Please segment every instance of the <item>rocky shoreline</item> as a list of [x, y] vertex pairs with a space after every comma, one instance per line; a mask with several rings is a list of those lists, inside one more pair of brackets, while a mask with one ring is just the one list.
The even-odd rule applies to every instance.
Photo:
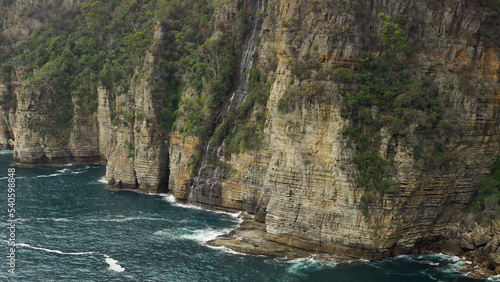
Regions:
[[[249, 215], [242, 216], [242, 221], [239, 227], [226, 234], [219, 236], [215, 239], [208, 241], [207, 245], [215, 247], [224, 247], [237, 252], [246, 254], [273, 257], [302, 258], [311, 256], [319, 260], [331, 260], [348, 262], [359, 258], [336, 255], [329, 253], [311, 251], [268, 240], [266, 230], [265, 224], [257, 221]], [[457, 257], [464, 262], [464, 266], [457, 271], [469, 277], [479, 279], [486, 279], [499, 276], [498, 269], [492, 270], [488, 268], [488, 265], [474, 258], [473, 254], [469, 252], [462, 252], [458, 254], [446, 248], [446, 241], [442, 241], [440, 248], [424, 248], [421, 253], [436, 253], [440, 252], [446, 255]]]
[[473, 278], [487, 278], [500, 275], [500, 220], [496, 219], [489, 220], [487, 223], [480, 224], [475, 221], [473, 213], [458, 213], [456, 223], [447, 230], [445, 237], [439, 243], [441, 252], [448, 255], [458, 256], [467, 261], [471, 262], [470, 265], [460, 270], [462, 272]]
[[310, 252], [312, 251], [297, 248], [284, 244], [271, 241], [266, 239], [266, 235], [265, 224], [247, 216], [240, 225], [240, 226], [229, 233], [207, 242], [208, 245], [216, 247], [225, 247], [237, 252], [254, 255], [260, 255], [272, 257], [277, 257], [300, 258], [312, 255], [322, 259], [348, 260], [352, 258], [341, 257], [331, 254], [319, 252]]

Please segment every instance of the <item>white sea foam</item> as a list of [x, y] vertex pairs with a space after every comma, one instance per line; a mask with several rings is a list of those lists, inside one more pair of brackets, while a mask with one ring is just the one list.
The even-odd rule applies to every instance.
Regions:
[[[22, 177], [16, 176], [14, 177], [17, 181], [19, 179], [23, 179], [27, 177]], [[10, 178], [11, 177], [1, 177], [0, 180], [6, 180]]]
[[179, 236], [179, 234], [186, 234], [190, 232], [190, 229], [183, 227], [179, 228], [175, 229], [177, 230], [168, 229], [164, 229], [160, 230], [154, 232], [153, 235], [158, 236], [170, 238], [174, 238]]
[[233, 213], [224, 211], [204, 209], [205, 208], [196, 205], [190, 204], [181, 203], [177, 202], [174, 196], [170, 194], [160, 194], [160, 196], [162, 196], [164, 200], [170, 203], [171, 205], [179, 207], [206, 211], [219, 214], [225, 214], [237, 219], [241, 222], [242, 221], [240, 218], [241, 212], [242, 211]]
[[[212, 249], [218, 250], [231, 254], [236, 255], [249, 256], [249, 254], [238, 252], [224, 246], [217, 246], [205, 245], [208, 247]], [[267, 256], [260, 255], [256, 255], [259, 257], [265, 257]]]
[[13, 151], [7, 150], [0, 150], [0, 155], [9, 155], [13, 154]]
[[65, 252], [58, 250], [46, 249], [48, 248], [35, 247], [28, 244], [21, 243], [17, 243], [16, 246], [25, 247], [32, 249], [39, 250], [51, 253], [55, 253], [63, 255], [87, 255], [96, 254], [103, 255], [105, 258], [106, 263], [108, 263], [110, 271], [111, 270], [117, 272], [122, 272], [126, 270], [118, 264], [118, 261], [113, 259], [109, 256], [105, 254], [101, 254], [97, 252]]
[[190, 233], [180, 235], [180, 238], [191, 240], [193, 240], [199, 243], [204, 244], [209, 241], [212, 240], [221, 235], [226, 234], [233, 230], [234, 229], [198, 229], [200, 230], [196, 230], [189, 232]]
[[89, 167], [84, 167], [83, 169], [73, 170], [69, 168], [66, 168], [57, 170], [57, 172], [64, 174], [80, 174], [86, 171]]
[[108, 184], [109, 182], [109, 180], [105, 177], [101, 177], [100, 179], [96, 180], [95, 184], [96, 183], [103, 184]]
[[464, 260], [457, 256], [452, 256], [441, 253], [429, 253], [431, 254], [415, 255], [402, 255], [395, 258], [396, 259], [402, 259], [412, 263], [426, 264], [432, 266], [438, 266], [445, 262], [447, 266], [439, 269], [441, 272], [449, 274], [454, 274], [462, 276], [467, 274], [460, 273], [459, 270], [464, 268], [467, 264], [471, 264], [471, 262]]
[[171, 204], [171, 205], [184, 208], [188, 208], [198, 210], [204, 210], [202, 207], [190, 204], [185, 204], [177, 202], [174, 196], [170, 194], [167, 195], [163, 197], [163, 199]]
[[103, 254], [105, 258], [106, 263], [110, 264], [109, 265], [109, 269], [116, 272], [122, 272], [126, 270], [118, 264], [118, 261], [111, 258], [108, 255], [104, 254]]
[[312, 256], [302, 258], [281, 260], [292, 265], [286, 268], [286, 272], [306, 278], [307, 275], [300, 272], [307, 269], [320, 270], [328, 268], [332, 268], [336, 266], [338, 262], [331, 260], [317, 260]]
[[168, 229], [164, 229], [166, 230], [159, 230], [154, 232], [153, 235], [158, 236], [162, 236], [169, 235], [170, 233]]
[[60, 221], [67, 222], [74, 221], [74, 220], [66, 218], [19, 218], [16, 220], [24, 221], [22, 222], [29, 221]]
[[63, 175], [74, 175], [83, 173], [87, 171], [89, 167], [83, 167], [85, 168], [76, 169], [62, 168], [64, 169], [55, 170], [59, 173], [55, 173], [47, 175], [39, 175], [35, 177], [37, 178], [42, 178], [55, 177]]
[[52, 220], [57, 221], [59, 221], [68, 222], [72, 220], [65, 218], [55, 218]]
[[63, 173], [56, 173], [55, 174], [45, 175], [41, 175], [35, 177], [37, 178], [43, 178], [54, 177], [64, 175]]
[[486, 280], [491, 281], [500, 281], [500, 275], [497, 275], [495, 276], [490, 277]]
[[30, 248], [32, 249], [45, 251], [50, 253], [54, 253], [66, 255], [84, 255], [93, 254], [96, 252], [63, 252], [59, 250], [53, 250], [44, 248], [36, 247], [27, 244], [21, 243], [17, 243], [16, 246], [18, 246]]
[[141, 220], [160, 221], [170, 221], [169, 219], [165, 218], [160, 218], [140, 217], [120, 217], [118, 218], [114, 218], [108, 219], [104, 218], [90, 219], [83, 220], [83, 221], [88, 222], [121, 222], [137, 220]]
[[162, 218], [140, 217], [131, 217], [117, 216], [117, 218], [99, 218], [81, 219], [59, 218], [35, 218], [31, 219], [23, 218], [18, 218], [17, 220], [22, 222], [27, 221], [35, 220], [36, 221], [45, 221], [68, 222], [123, 222], [137, 220], [161, 221], [170, 221], [170, 219], [166, 218]]
[[[183, 239], [193, 240], [201, 244], [204, 244], [209, 241], [212, 240], [221, 235], [226, 234], [238, 227], [241, 222], [243, 221], [240, 216], [242, 212], [233, 213], [221, 211], [208, 210], [196, 205], [188, 204], [178, 203], [173, 195], [168, 194], [163, 196], [163, 199], [171, 204], [171, 205], [179, 207], [206, 211], [219, 214], [224, 214], [229, 215], [238, 221], [238, 225], [231, 228], [219, 229], [214, 229], [210, 228], [191, 231], [187, 231], [180, 235], [179, 237]], [[170, 235], [172, 231], [163, 230], [155, 231], [154, 235]]]
[[208, 211], [219, 214], [225, 214], [230, 216], [236, 219], [241, 220], [240, 217], [241, 213], [242, 213], [241, 211], [239, 212], [234, 213], [222, 211], [212, 210], [208, 210]]

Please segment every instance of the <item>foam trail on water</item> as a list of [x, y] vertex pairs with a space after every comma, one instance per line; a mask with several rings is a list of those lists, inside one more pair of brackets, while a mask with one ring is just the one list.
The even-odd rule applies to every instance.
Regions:
[[177, 202], [174, 196], [170, 194], [160, 194], [160, 196], [162, 196], [164, 200], [168, 202], [172, 205], [178, 207], [193, 209], [197, 210], [201, 210], [219, 214], [224, 214], [229, 215], [235, 219], [237, 219], [241, 224], [242, 220], [240, 218], [241, 212], [242, 211], [233, 213], [224, 211], [212, 210], [205, 209], [202, 207], [196, 205], [190, 204], [186, 204]]
[[36, 178], [43, 178], [54, 177], [64, 175], [63, 173], [55, 173], [57, 174], [43, 175], [36, 176]]
[[204, 244], [209, 241], [212, 240], [221, 235], [226, 234], [233, 230], [232, 228], [227, 228], [229, 229], [203, 229], [195, 230], [191, 232], [188, 234], [184, 234], [179, 237], [181, 238], [191, 240], [193, 240], [199, 243]]
[[117, 218], [98, 218], [82, 219], [60, 218], [31, 218], [33, 219], [27, 218], [17, 218], [17, 220], [21, 222], [32, 221], [45, 221], [68, 222], [123, 222], [137, 220], [161, 221], [169, 221], [171, 220], [167, 218], [163, 218], [141, 217], [119, 217]]
[[52, 220], [57, 221], [68, 222], [72, 220], [65, 218], [55, 218]]
[[26, 247], [29, 248], [33, 249], [40, 250], [52, 253], [56, 253], [66, 255], [84, 255], [93, 254], [96, 252], [75, 252], [69, 253], [63, 252], [59, 250], [53, 250], [44, 248], [36, 247], [27, 244], [21, 243], [17, 243], [16, 246]]
[[293, 259], [288, 259], [284, 260], [280, 259], [277, 260], [291, 265], [285, 269], [286, 271], [291, 274], [301, 277], [305, 279], [309, 276], [302, 271], [308, 271], [312, 270], [316, 271], [335, 267], [339, 263], [332, 260], [327, 261], [314, 259], [314, 256], [309, 256], [301, 258]]
[[[22, 177], [16, 176], [14, 177], [17, 181], [17, 179], [23, 179], [27, 177]], [[12, 177], [1, 177], [0, 180], [6, 180]]]
[[230, 216], [234, 218], [239, 220], [240, 218], [241, 213], [242, 213], [241, 211], [239, 212], [234, 213], [222, 211], [212, 210], [208, 210], [211, 212], [219, 214], [225, 214]]
[[103, 255], [105, 258], [106, 263], [110, 264], [109, 265], [109, 269], [116, 272], [122, 272], [126, 270], [118, 264], [118, 261], [111, 258], [108, 255], [104, 254]]
[[184, 208], [188, 208], [198, 210], [204, 210], [202, 207], [190, 204], [186, 204], [178, 203], [173, 195], [167, 195], [163, 197], [163, 199], [171, 204], [171, 205]]
[[[224, 246], [218, 246], [220, 247], [215, 246], [207, 245], [206, 246], [212, 249], [219, 250], [220, 250], [227, 253], [235, 255], [249, 256], [249, 254], [243, 253], [238, 252]], [[256, 256], [260, 257], [264, 257], [266, 256], [258, 255]]]
[[120, 217], [122, 218], [103, 219], [87, 219], [82, 221], [89, 222], [122, 222], [136, 220], [142, 220], [161, 221], [170, 221], [169, 219], [165, 218], [158, 218], [140, 217]]
[[[65, 255], [82, 255], [99, 254], [98, 252], [73, 252], [69, 253], [60, 251], [61, 250], [54, 250], [43, 248], [31, 246], [32, 245], [21, 243], [17, 243], [16, 246], [26, 247], [31, 249], [40, 250], [51, 253], [55, 253]], [[126, 270], [118, 264], [118, 261], [113, 259], [109, 256], [105, 254], [100, 254], [104, 256], [105, 258], [106, 263], [109, 265], [109, 269], [116, 272], [122, 272]]]
[[68, 168], [67, 168], [56, 170], [58, 173], [51, 174], [47, 175], [40, 175], [35, 177], [38, 178], [42, 178], [55, 177], [63, 175], [74, 175], [84, 173], [90, 167], [84, 167], [83, 169], [77, 170], [72, 170]]
[[0, 150], [0, 155], [8, 155], [13, 154], [13, 152], [9, 150]]
[[189, 232], [189, 230], [188, 228], [180, 227], [182, 228], [178, 228], [175, 230], [169, 229], [165, 229], [159, 230], [154, 232], [153, 235], [158, 236], [160, 236], [170, 238], [175, 238], [179, 235], [175, 235], [181, 233], [181, 234], [185, 234]]

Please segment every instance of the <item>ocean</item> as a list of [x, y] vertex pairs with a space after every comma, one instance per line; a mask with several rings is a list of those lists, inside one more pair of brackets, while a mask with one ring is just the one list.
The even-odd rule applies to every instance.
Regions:
[[[208, 211], [193, 205], [177, 204], [170, 195], [147, 195], [126, 191], [106, 191], [105, 167], [101, 165], [68, 165], [57, 167], [24, 168], [15, 166], [15, 191], [9, 196], [8, 186], [9, 180], [8, 169], [13, 164], [12, 153], [0, 150], [0, 219], [2, 247], [0, 251], [0, 281], [475, 281], [456, 271], [467, 262], [443, 254], [411, 255], [376, 261], [355, 260], [348, 262], [318, 261], [311, 257], [297, 259], [273, 258], [240, 254], [224, 248], [208, 247], [205, 242], [238, 226], [240, 220], [236, 214]], [[14, 232], [16, 247], [12, 253], [8, 244]], [[14, 252], [15, 270], [11, 270], [11, 260]], [[13, 217], [8, 210], [15, 206]]]

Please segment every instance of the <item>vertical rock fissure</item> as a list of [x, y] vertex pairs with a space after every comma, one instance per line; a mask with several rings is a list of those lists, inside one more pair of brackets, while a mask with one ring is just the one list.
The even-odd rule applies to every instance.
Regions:
[[[218, 163], [213, 161], [219, 158], [223, 144], [216, 147], [211, 147], [207, 144], [202, 151], [202, 159], [200, 167], [195, 176], [189, 192], [188, 201], [191, 202], [204, 203], [210, 206], [215, 205], [219, 205], [222, 183], [220, 179], [224, 177], [225, 173], [224, 168], [221, 168]], [[264, 11], [264, 0], [257, 0], [253, 7], [253, 14], [252, 27], [243, 46], [237, 82], [233, 92], [230, 94], [230, 98], [227, 104], [228, 105], [225, 112], [221, 114], [220, 124], [224, 123], [226, 113], [237, 109], [247, 98], [250, 88], [250, 75], [255, 60], [254, 55], [260, 38], [261, 26], [262, 22], [259, 14]]]
[[259, 34], [261, 30], [261, 20], [259, 16], [259, 11], [263, 11], [264, 7], [264, 0], [260, 0], [255, 4], [257, 5], [256, 9], [257, 9], [254, 13], [254, 19], [250, 33], [246, 41], [243, 46], [242, 56], [239, 67], [239, 74], [236, 88], [232, 94], [228, 105], [229, 110], [232, 105], [235, 109], [244, 102], [247, 98], [250, 86], [250, 72], [253, 66], [254, 62], [254, 54], [258, 44], [260, 38]]

